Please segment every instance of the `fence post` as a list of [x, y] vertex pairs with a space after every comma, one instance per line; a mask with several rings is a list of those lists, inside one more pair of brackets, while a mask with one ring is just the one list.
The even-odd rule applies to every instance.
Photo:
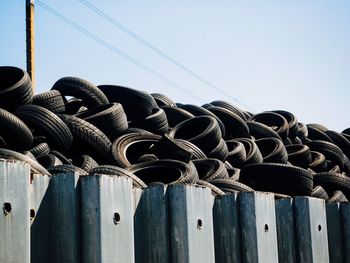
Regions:
[[228, 263], [231, 262], [241, 262], [240, 248], [240, 230], [238, 209], [237, 198], [238, 194], [234, 193], [223, 196], [216, 197], [213, 209], [214, 235], [215, 241], [215, 258], [216, 262]]
[[243, 192], [238, 195], [240, 217], [241, 233], [242, 262], [248, 263], [257, 262], [270, 262], [268, 263], [278, 262], [278, 253], [277, 240], [276, 225], [275, 208], [274, 195], [270, 193], [258, 192], [248, 193], [250, 192]]
[[30, 165], [22, 162], [6, 161], [1, 160], [0, 163], [0, 203], [1, 207], [0, 216], [0, 231], [1, 235], [0, 244], [0, 262], [13, 262], [30, 263], [30, 228], [29, 205], [29, 191]]
[[95, 174], [81, 177], [80, 182], [80, 200], [81, 208], [80, 212], [81, 236], [81, 254], [82, 262], [88, 263], [91, 262], [97, 263], [102, 262], [106, 263], [111, 262], [134, 262], [133, 209], [133, 202], [132, 183], [129, 178], [116, 176]]
[[48, 186], [49, 187], [50, 176], [46, 175], [36, 174], [32, 174], [31, 178], [30, 189], [30, 201], [31, 235], [31, 262], [42, 263], [49, 262], [50, 259], [48, 254], [50, 241], [49, 225], [50, 221], [50, 214], [49, 210], [51, 205], [50, 202]]
[[312, 262], [319, 263], [328, 263], [329, 261], [328, 243], [327, 236], [327, 227], [326, 214], [325, 201], [321, 199], [306, 197], [294, 197], [294, 219], [296, 224], [295, 228], [296, 232], [297, 248], [297, 260], [301, 263], [307, 262], [308, 263]]
[[276, 214], [277, 236], [278, 250], [278, 254], [279, 262], [290, 263], [296, 262], [296, 257], [295, 234], [294, 224], [293, 205], [293, 199], [289, 198], [284, 199], [280, 199], [275, 201]]
[[326, 205], [327, 227], [328, 242], [329, 254], [330, 263], [344, 262], [344, 255], [342, 235], [342, 226], [340, 208], [340, 203], [330, 203]]
[[143, 190], [136, 208], [134, 216], [135, 240], [135, 262], [143, 263], [144, 262], [169, 262], [169, 248], [168, 235], [169, 231], [168, 229], [167, 206], [166, 185], [156, 185]]
[[340, 206], [341, 215], [341, 219], [343, 239], [344, 263], [345, 262], [350, 262], [350, 253], [349, 255], [350, 247], [350, 203], [341, 203]]
[[171, 262], [185, 263], [189, 262], [194, 263], [207, 263], [215, 262], [214, 249], [213, 224], [212, 211], [212, 200], [213, 198], [209, 189], [193, 185], [182, 185], [170, 185], [167, 190], [168, 196], [168, 211], [170, 234], [170, 238]]

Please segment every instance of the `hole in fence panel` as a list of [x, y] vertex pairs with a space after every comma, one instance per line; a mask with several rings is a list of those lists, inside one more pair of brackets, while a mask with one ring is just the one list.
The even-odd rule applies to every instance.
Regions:
[[318, 225], [318, 231], [321, 231], [322, 229], [321, 225]]
[[118, 213], [114, 213], [113, 220], [115, 225], [116, 223], [116, 226], [119, 222], [120, 224], [120, 214]]
[[12, 211], [12, 207], [11, 203], [7, 202], [6, 201], [3, 205], [3, 211], [5, 215], [7, 215]]
[[30, 220], [33, 220], [34, 219], [36, 214], [35, 209], [30, 209]]
[[197, 229], [201, 229], [203, 225], [203, 223], [201, 219], [198, 219], [197, 222]]
[[264, 228], [265, 232], [268, 232], [269, 231], [269, 227], [268, 224], [265, 224]]

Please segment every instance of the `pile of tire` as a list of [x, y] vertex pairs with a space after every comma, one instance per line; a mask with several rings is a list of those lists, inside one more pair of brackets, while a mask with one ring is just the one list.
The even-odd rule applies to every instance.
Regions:
[[115, 85], [103, 85], [97, 86], [85, 80], [74, 77], [65, 77], [58, 80], [49, 91], [34, 95], [31, 81], [27, 73], [19, 68], [2, 66], [0, 70], [0, 158], [20, 160], [30, 163], [32, 172], [51, 175], [73, 171], [83, 176], [89, 174], [105, 174], [131, 177], [134, 187], [144, 188], [155, 183], [172, 184], [196, 184], [209, 187], [214, 195], [245, 191], [264, 191], [274, 193], [276, 197], [295, 196], [310, 196], [324, 199], [329, 202], [346, 202], [350, 197], [350, 128], [340, 133], [329, 129], [319, 124], [302, 124], [291, 112], [276, 110], [253, 114], [224, 101], [214, 101], [201, 106], [187, 104], [175, 103], [165, 95], [157, 93], [149, 94], [143, 91]]

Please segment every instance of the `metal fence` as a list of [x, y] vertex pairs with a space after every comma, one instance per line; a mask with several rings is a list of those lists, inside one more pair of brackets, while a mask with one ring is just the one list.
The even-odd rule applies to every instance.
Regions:
[[79, 176], [73, 173], [60, 174], [51, 177], [40, 175], [31, 175], [29, 165], [22, 162], [0, 161], [0, 200], [3, 210], [0, 216], [0, 262], [152, 262], [314, 262], [349, 262], [350, 240], [350, 207], [349, 203], [337, 204], [326, 204], [323, 200], [307, 197], [275, 200], [273, 194], [260, 192], [233, 194], [214, 199], [210, 190], [199, 186], [179, 185], [166, 186], [159, 184], [143, 190], [132, 188], [132, 183], [128, 178], [104, 175]]

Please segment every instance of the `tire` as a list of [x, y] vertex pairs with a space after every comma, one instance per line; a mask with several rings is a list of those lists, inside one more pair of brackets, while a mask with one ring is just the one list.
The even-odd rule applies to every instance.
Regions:
[[80, 99], [72, 98], [74, 99], [71, 99], [67, 102], [65, 104], [65, 110], [64, 114], [70, 115], [74, 115], [79, 113], [82, 112], [86, 111], [87, 107], [85, 110], [84, 102]]
[[318, 129], [313, 126], [311, 126], [308, 124], [307, 123], [308, 131], [308, 139], [313, 140], [320, 140], [329, 142], [333, 143], [332, 139], [324, 132]]
[[321, 153], [315, 151], [311, 151], [312, 160], [310, 164], [309, 163], [309, 168], [311, 169], [317, 173], [321, 172], [325, 172], [327, 170], [327, 166], [326, 157]]
[[185, 139], [199, 147], [206, 155], [215, 148], [219, 144], [221, 137], [221, 132], [218, 124], [214, 117], [206, 116], [199, 116], [188, 120], [183, 121], [174, 127], [169, 133], [170, 137], [177, 139]]
[[37, 159], [37, 160], [41, 165], [47, 169], [48, 169], [55, 166], [61, 165], [63, 164], [61, 160], [56, 157], [56, 156], [52, 154], [49, 154], [42, 156]]
[[32, 104], [40, 106], [45, 108], [49, 110], [54, 113], [64, 113], [65, 111], [65, 103], [62, 96], [60, 92], [56, 90], [52, 90], [50, 91], [45, 92], [35, 95], [34, 95]]
[[61, 165], [54, 166], [48, 169], [51, 174], [54, 175], [61, 174], [65, 174], [71, 172], [73, 172], [79, 174], [79, 176], [84, 176], [89, 174], [84, 170], [80, 168], [73, 165], [65, 164], [63, 164]]
[[236, 141], [240, 142], [244, 145], [246, 154], [246, 158], [244, 164], [245, 165], [259, 163], [263, 163], [263, 158], [259, 149], [255, 142], [251, 139], [243, 138], [238, 138], [240, 139], [236, 139]]
[[274, 131], [271, 127], [269, 127], [266, 125], [258, 122], [248, 121], [247, 120], [247, 125], [249, 129], [250, 133], [250, 135], [254, 137], [256, 139], [271, 138], [276, 138], [282, 140], [278, 133]]
[[239, 181], [240, 171], [240, 169], [232, 167], [233, 168], [227, 168], [227, 170], [229, 174], [229, 179], [232, 180]]
[[[261, 112], [263, 113], [255, 114], [248, 120], [258, 122], [266, 125], [269, 127], [274, 129], [276, 131], [283, 141], [288, 137], [289, 131], [289, 126], [287, 121], [282, 115], [272, 112]], [[277, 128], [272, 128], [274, 127], [276, 127]]]
[[137, 161], [136, 163], [139, 163], [152, 161], [159, 160], [159, 159], [156, 155], [152, 154], [146, 154], [148, 153], [141, 155]]
[[57, 157], [62, 163], [63, 164], [72, 164], [72, 160], [70, 159], [69, 159], [61, 153], [57, 151], [53, 150], [51, 150], [49, 154], [51, 154]]
[[103, 104], [107, 104], [109, 102], [107, 98], [102, 91], [97, 88], [97, 86], [85, 80], [79, 78], [73, 77], [65, 77], [60, 79], [53, 85], [52, 90], [57, 90], [64, 96], [71, 96], [82, 100], [85, 106], [88, 108]]
[[194, 184], [198, 179], [198, 174], [192, 166], [179, 161], [173, 160], [158, 160], [156, 161], [136, 164], [129, 167], [126, 169], [138, 177], [148, 185], [149, 184], [155, 182], [160, 182], [166, 184]]
[[224, 101], [216, 100], [217, 101], [213, 101], [209, 103], [214, 106], [219, 107], [226, 109], [239, 116], [242, 120], [247, 121], [246, 116], [242, 110], [235, 106], [230, 103]]
[[88, 122], [100, 129], [112, 142], [119, 136], [125, 132], [128, 128], [128, 124], [127, 117], [124, 111], [123, 106], [119, 103], [110, 103], [108, 104], [100, 105], [95, 107], [91, 109], [77, 114], [76, 117], [83, 119]]
[[32, 145], [33, 141], [33, 137], [32, 133], [26, 124], [20, 119], [11, 113], [5, 110], [0, 108], [0, 122], [1, 126], [0, 135], [6, 143], [7, 147], [11, 148], [11, 149], [19, 151], [28, 150]]
[[279, 110], [275, 110], [271, 112], [273, 112], [281, 115], [282, 116], [287, 120], [289, 128], [289, 135], [288, 135], [291, 140], [295, 139], [298, 136], [299, 130], [298, 120], [297, 120], [296, 116], [291, 113], [287, 111]]
[[84, 170], [89, 173], [92, 169], [99, 166], [99, 165], [91, 156], [87, 155], [79, 155], [73, 157], [72, 160], [73, 165], [74, 165]]
[[162, 94], [158, 93], [151, 93], [150, 95], [153, 97], [156, 102], [158, 106], [158, 107], [163, 106], [171, 106], [176, 107], [176, 104], [168, 97]]
[[321, 173], [317, 173], [314, 177], [314, 181], [315, 185], [319, 185], [323, 187], [330, 196], [333, 192], [338, 190], [342, 191], [345, 196], [346, 196], [348, 200], [350, 196], [350, 178], [346, 176], [339, 173], [336, 173], [325, 172]]
[[241, 168], [244, 164], [246, 160], [246, 152], [245, 147], [242, 142], [241, 142], [234, 140], [230, 140], [226, 142], [229, 152], [227, 157], [226, 160], [229, 163], [234, 167], [239, 168]]
[[205, 153], [202, 150], [192, 143], [185, 140], [179, 139], [175, 139], [175, 141], [180, 143], [182, 145], [188, 148], [193, 152], [193, 156], [192, 159], [206, 159], [207, 157]]
[[120, 166], [122, 168], [126, 168], [134, 164], [136, 164], [140, 157], [144, 154], [148, 153], [152, 153], [151, 148], [154, 145], [158, 143], [162, 136], [156, 135], [142, 135], [138, 133], [132, 133], [121, 136], [113, 142], [111, 149], [111, 158], [110, 162], [114, 165]]
[[299, 121], [298, 125], [299, 129], [298, 136], [301, 140], [303, 143], [305, 140], [308, 136], [308, 130], [307, 126], [303, 123], [300, 123]]
[[145, 92], [125, 87], [120, 86], [106, 85], [98, 86], [111, 102], [117, 102], [122, 104], [125, 112], [129, 121], [133, 121], [142, 120], [151, 114], [153, 108], [157, 107], [156, 101], [154, 99], [151, 95]]
[[209, 181], [209, 183], [210, 183], [217, 187], [226, 193], [239, 192], [253, 192], [254, 190], [250, 187], [244, 184], [233, 180], [227, 179], [214, 179]]
[[214, 197], [217, 196], [221, 196], [225, 195], [225, 193], [217, 187], [210, 183], [202, 180], [197, 180], [196, 183], [198, 185], [209, 188], [211, 191], [211, 192]]
[[56, 115], [50, 111], [40, 106], [34, 105], [25, 105], [17, 109], [15, 115], [19, 118], [31, 128], [34, 129], [35, 133], [36, 134], [45, 136], [50, 147], [50, 148], [59, 150], [66, 153], [69, 151], [73, 142], [73, 136], [66, 124]]
[[263, 162], [266, 163], [279, 163], [286, 164], [288, 161], [288, 154], [286, 149], [281, 140], [274, 138], [265, 138], [263, 139], [255, 140], [255, 142], [259, 149], [263, 157]]
[[227, 140], [238, 138], [249, 138], [249, 129], [244, 119], [243, 119], [234, 113], [227, 109], [219, 107], [213, 107], [209, 108], [209, 112], [210, 111], [218, 117], [224, 125], [225, 127], [225, 135], [224, 139]]
[[244, 183], [258, 191], [265, 191], [279, 193], [294, 196], [301, 195], [310, 196], [312, 192], [313, 188], [313, 174], [306, 170], [298, 167], [282, 164], [277, 164], [266, 163], [262, 164], [253, 164], [244, 166], [241, 170], [240, 175], [240, 182]]
[[217, 159], [224, 162], [226, 159], [228, 155], [229, 151], [227, 146], [225, 140], [221, 139], [219, 143], [213, 150], [208, 153], [208, 157], [211, 158]]
[[159, 108], [154, 108], [151, 115], [147, 116], [144, 120], [131, 122], [130, 125], [132, 127], [142, 128], [155, 134], [163, 135], [164, 134], [168, 131], [169, 127], [167, 117], [163, 109]]
[[309, 127], [312, 127], [317, 129], [323, 132], [325, 132], [329, 129], [323, 125], [315, 123], [311, 123], [306, 125]]
[[90, 170], [90, 174], [102, 174], [120, 176], [125, 176], [131, 178], [133, 186], [133, 187], [143, 189], [147, 188], [147, 185], [139, 178], [133, 174], [126, 170], [122, 168], [116, 166], [108, 165], [101, 165]]
[[171, 106], [162, 106], [159, 108], [163, 109], [166, 115], [168, 122], [169, 127], [172, 128], [179, 124], [180, 123], [186, 120], [194, 118], [194, 115], [187, 111], [183, 109], [177, 107]]
[[310, 149], [307, 145], [300, 145], [299, 144], [295, 145], [285, 146], [288, 153], [288, 161], [294, 165], [303, 168], [307, 169], [311, 163], [312, 161], [312, 157]]
[[329, 197], [326, 191], [320, 186], [316, 186], [313, 190], [311, 196], [312, 197], [321, 198], [319, 199], [324, 199], [326, 201], [330, 200], [329, 199]]
[[334, 144], [338, 146], [349, 159], [350, 157], [350, 143], [342, 134], [335, 131], [329, 130], [324, 132], [330, 137]]
[[89, 154], [98, 160], [104, 160], [108, 156], [112, 143], [105, 134], [96, 127], [84, 120], [74, 116], [66, 115], [58, 115], [64, 122], [69, 128], [72, 134], [74, 139], [73, 150], [77, 153], [83, 154], [88, 153]]
[[219, 160], [215, 159], [213, 159], [207, 158], [209, 159], [193, 160], [193, 162], [197, 170], [198, 174], [200, 180], [209, 181], [213, 179], [228, 179], [229, 175], [225, 166], [224, 163]]
[[12, 112], [22, 105], [28, 104], [32, 102], [33, 92], [31, 80], [28, 74], [23, 70], [19, 68], [6, 66], [0, 66], [0, 81], [1, 85], [0, 92], [0, 107], [9, 111]]
[[29, 150], [33, 155], [35, 158], [39, 158], [44, 156], [47, 155], [50, 151], [49, 145], [46, 143], [40, 143], [34, 147], [33, 148]]
[[335, 191], [333, 195], [329, 200], [328, 203], [339, 203], [348, 202], [348, 200], [344, 194], [340, 191]]

